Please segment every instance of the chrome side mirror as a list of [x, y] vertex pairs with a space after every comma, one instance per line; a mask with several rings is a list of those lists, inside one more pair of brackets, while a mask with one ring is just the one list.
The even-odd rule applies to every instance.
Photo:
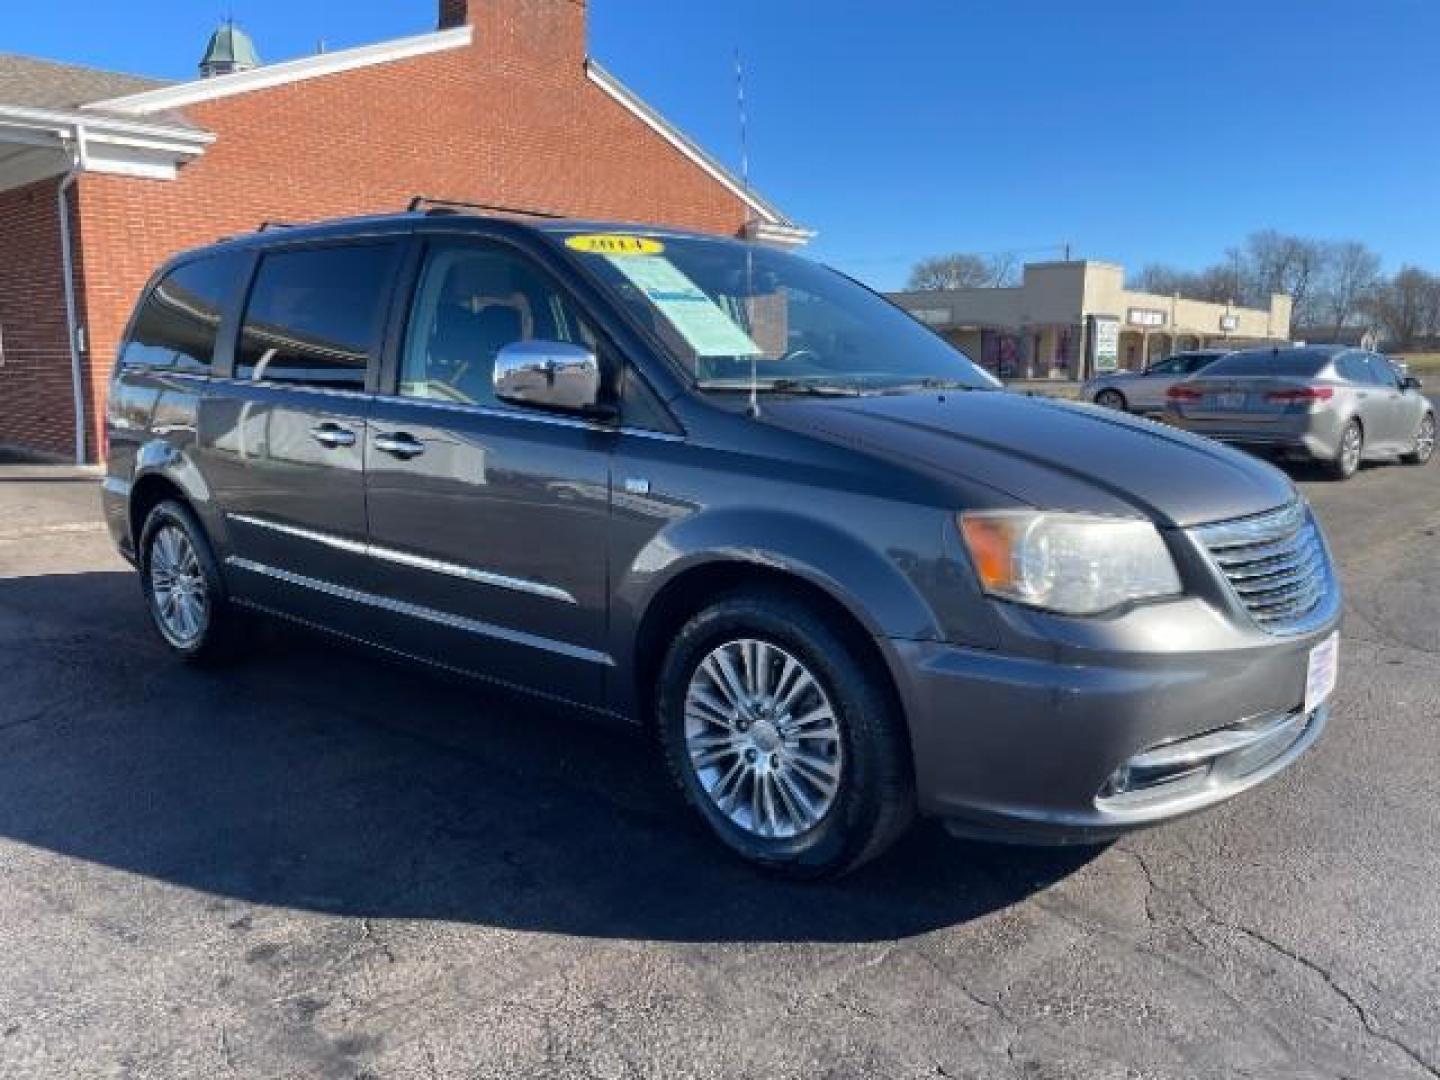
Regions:
[[594, 414], [605, 411], [600, 407], [601, 377], [598, 359], [592, 351], [582, 346], [557, 341], [534, 340], [512, 343], [501, 348], [497, 353], [493, 373], [494, 394], [498, 400], [517, 405], [576, 413]]

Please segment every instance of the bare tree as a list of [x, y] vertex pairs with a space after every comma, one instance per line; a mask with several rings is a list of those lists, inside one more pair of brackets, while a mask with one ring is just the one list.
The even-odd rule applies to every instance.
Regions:
[[1380, 281], [1380, 257], [1361, 242], [1352, 240], [1328, 244], [1323, 277], [1317, 296], [1317, 307], [1322, 311], [1329, 325], [1338, 328], [1348, 325], [1360, 314]]
[[1406, 348], [1414, 344], [1425, 334], [1434, 330], [1436, 322], [1440, 320], [1440, 280], [1418, 267], [1405, 265], [1389, 280], [1378, 287], [1368, 306], [1385, 332], [1387, 338], [1395, 347]]
[[1270, 294], [1281, 293], [1291, 295], [1293, 302], [1291, 328], [1302, 324], [1315, 322], [1313, 306], [1316, 281], [1323, 275], [1326, 258], [1325, 245], [1310, 239], [1284, 234], [1274, 230], [1261, 230], [1248, 237], [1246, 253], [1249, 268], [1250, 302], [1258, 306], [1268, 304]]
[[1168, 296], [1174, 294], [1189, 295], [1193, 290], [1195, 275], [1165, 264], [1153, 263], [1143, 267], [1131, 277], [1128, 283], [1129, 287], [1138, 291]]
[[926, 258], [914, 265], [910, 275], [908, 288], [912, 290], [942, 290], [1012, 286], [1018, 277], [1018, 266], [1014, 255], [1008, 253], [989, 256], [959, 253]]

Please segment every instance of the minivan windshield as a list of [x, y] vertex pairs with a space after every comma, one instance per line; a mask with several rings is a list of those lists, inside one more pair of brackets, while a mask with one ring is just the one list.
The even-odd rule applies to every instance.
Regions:
[[841, 274], [813, 262], [761, 246], [723, 239], [572, 232], [560, 234], [569, 250], [617, 296], [623, 305], [661, 340], [702, 390], [748, 390], [753, 372], [760, 392], [837, 394], [914, 389], [996, 389], [999, 384], [961, 352], [900, 309]]

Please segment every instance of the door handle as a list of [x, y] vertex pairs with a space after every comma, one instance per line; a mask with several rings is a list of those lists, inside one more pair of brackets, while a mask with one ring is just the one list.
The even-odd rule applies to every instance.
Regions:
[[381, 434], [376, 437], [374, 443], [377, 449], [401, 459], [406, 460], [419, 456], [424, 453], [426, 448], [424, 443], [405, 432], [400, 432], [393, 434]]
[[310, 434], [313, 439], [328, 448], [352, 447], [356, 441], [355, 433], [349, 429], [327, 423], [311, 429]]

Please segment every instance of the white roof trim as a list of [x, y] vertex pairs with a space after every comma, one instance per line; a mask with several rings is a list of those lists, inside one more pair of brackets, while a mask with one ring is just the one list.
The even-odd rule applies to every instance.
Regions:
[[0, 128], [20, 129], [34, 133], [69, 135], [79, 126], [84, 128], [87, 138], [109, 141], [122, 141], [185, 153], [197, 153], [216, 140], [212, 133], [184, 126], [85, 113], [75, 110], [52, 110], [0, 105]]
[[778, 210], [745, 188], [737, 179], [611, 74], [593, 60], [586, 60], [586, 71], [589, 79], [758, 214], [765, 223], [786, 228], [795, 228]]
[[250, 70], [201, 79], [86, 105], [85, 109], [141, 115], [168, 110], [371, 66], [468, 46], [473, 41], [473, 28], [468, 25], [459, 27], [262, 66]]
[[61, 175], [75, 165], [78, 152], [83, 171], [163, 180], [174, 179], [181, 165], [202, 155], [215, 135], [190, 128], [78, 112], [0, 106], [0, 191], [36, 180]]

